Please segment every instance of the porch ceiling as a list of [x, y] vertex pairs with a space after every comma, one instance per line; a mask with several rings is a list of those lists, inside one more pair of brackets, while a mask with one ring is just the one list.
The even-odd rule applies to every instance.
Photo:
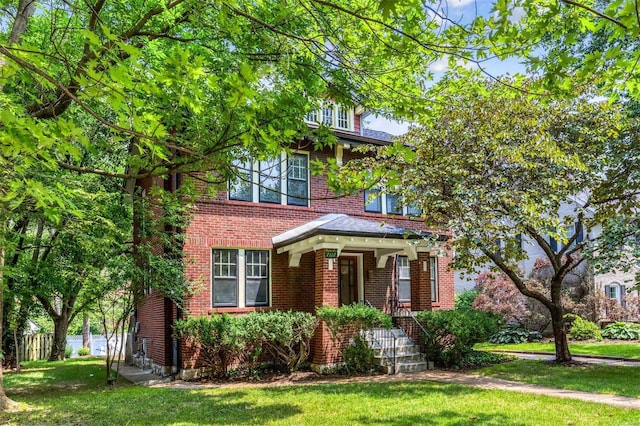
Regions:
[[278, 254], [289, 253], [289, 266], [298, 267], [302, 254], [321, 249], [336, 249], [338, 257], [343, 250], [356, 250], [373, 251], [377, 260], [377, 267], [381, 268], [385, 266], [388, 257], [399, 254], [407, 255], [411, 260], [416, 260], [418, 252], [428, 252], [438, 248], [433, 239], [426, 239], [434, 236], [426, 232], [416, 232], [408, 229], [387, 224], [359, 219], [342, 214], [329, 214], [285, 232], [271, 239]]

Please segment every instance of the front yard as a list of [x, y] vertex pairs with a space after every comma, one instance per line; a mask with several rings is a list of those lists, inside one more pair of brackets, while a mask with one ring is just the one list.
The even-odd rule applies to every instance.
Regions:
[[[626, 342], [613, 342], [608, 340], [603, 342], [596, 342], [580, 343], [572, 341], [569, 342], [569, 348], [572, 355], [614, 356], [632, 359], [640, 359], [640, 345], [637, 341], [632, 343]], [[496, 350], [507, 351], [530, 352], [555, 353], [554, 342], [529, 342], [531, 343], [509, 344], [498, 344], [482, 343], [474, 345], [474, 349], [490, 351]]]
[[24, 373], [5, 375], [5, 384], [8, 395], [21, 404], [17, 411], [0, 414], [0, 423], [31, 424], [83, 424], [102, 425], [125, 424], [335, 424], [421, 424], [546, 425], [570, 424], [611, 425], [637, 424], [638, 411], [572, 400], [428, 382], [380, 383], [362, 383], [273, 387], [248, 387], [204, 389], [151, 388], [128, 385], [106, 388], [101, 385], [104, 381], [102, 360], [91, 359], [73, 360], [53, 363], [28, 363]]

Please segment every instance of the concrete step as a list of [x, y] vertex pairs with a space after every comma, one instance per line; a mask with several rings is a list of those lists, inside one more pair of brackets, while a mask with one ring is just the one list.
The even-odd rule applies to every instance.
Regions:
[[[400, 356], [396, 356], [396, 364], [402, 363], [406, 363], [423, 362], [424, 360], [422, 354], [417, 353], [419, 354]], [[374, 360], [376, 360], [376, 364], [383, 365], [391, 364], [392, 360], [388, 357], [383, 356], [374, 356]]]
[[414, 345], [410, 338], [405, 336], [406, 337], [399, 337], [395, 339], [391, 338], [378, 338], [375, 340], [370, 340], [368, 341], [371, 346], [376, 345], [380, 345], [383, 347], [393, 347], [395, 342], [395, 347]]
[[[409, 373], [413, 373], [420, 372], [428, 370], [428, 364], [425, 362], [409, 362], [405, 363], [397, 363], [395, 371], [396, 374]], [[393, 366], [389, 365], [385, 365], [381, 367], [382, 371], [388, 374], [393, 374], [394, 372]]]
[[[414, 345], [404, 345], [406, 346], [396, 347], [395, 352], [396, 356], [412, 356], [420, 353], [419, 348]], [[381, 347], [372, 346], [375, 355], [380, 355], [383, 351], [388, 355], [392, 355], [394, 352], [392, 347], [380, 348]]]

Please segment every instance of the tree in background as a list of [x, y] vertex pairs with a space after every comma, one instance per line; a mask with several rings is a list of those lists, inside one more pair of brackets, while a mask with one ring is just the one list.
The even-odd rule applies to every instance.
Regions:
[[[597, 223], [587, 206], [595, 210], [599, 218], [608, 211], [592, 197], [604, 183], [603, 171], [608, 165], [607, 151], [617, 144], [626, 143], [635, 123], [614, 106], [588, 101], [588, 92], [581, 98], [569, 100], [543, 100], [513, 91], [505, 85], [450, 78], [434, 86], [442, 101], [430, 114], [423, 117], [422, 125], [413, 129], [396, 144], [375, 149], [375, 155], [344, 166], [337, 179], [372, 187], [391, 194], [398, 194], [406, 204], [422, 209], [422, 217], [428, 226], [438, 229], [451, 229], [454, 236], [451, 244], [456, 254], [451, 264], [454, 268], [477, 272], [491, 264], [494, 271], [503, 272], [521, 293], [540, 302], [549, 313], [555, 339], [557, 362], [571, 361], [564, 324], [563, 292], [566, 279], [577, 271], [585, 261], [583, 254], [596, 240], [583, 238]], [[549, 277], [540, 283], [521, 273], [518, 263], [527, 256], [522, 237], [539, 247], [549, 265]], [[578, 194], [586, 198], [583, 204], [577, 204], [573, 213], [558, 217], [559, 208]]]

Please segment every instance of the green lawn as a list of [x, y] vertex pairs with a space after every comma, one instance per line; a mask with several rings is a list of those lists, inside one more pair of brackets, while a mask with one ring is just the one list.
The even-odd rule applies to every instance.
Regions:
[[[574, 355], [616, 356], [634, 359], [640, 359], [640, 345], [638, 342], [626, 343], [585, 343], [569, 342], [570, 352]], [[481, 350], [500, 350], [511, 351], [555, 353], [554, 343], [534, 343], [508, 344], [495, 344], [483, 343], [474, 345], [474, 349]]]
[[518, 360], [511, 362], [495, 365], [474, 371], [475, 374], [557, 388], [579, 390], [589, 392], [609, 394], [640, 398], [640, 367], [609, 366], [593, 364], [566, 366], [555, 365], [544, 361], [534, 360]]
[[51, 363], [29, 363], [26, 373], [5, 375], [5, 384], [8, 395], [22, 404], [17, 412], [0, 413], [0, 423], [29, 424], [109, 425], [130, 424], [319, 424], [388, 424], [401, 425], [420, 424], [453, 425], [479, 424], [484, 425], [612, 425], [630, 425], [638, 423], [639, 411], [564, 399], [435, 383], [372, 383], [273, 387], [269, 388], [241, 387], [230, 389], [202, 389], [150, 388], [126, 385], [109, 389], [101, 385], [103, 378], [99, 360], [70, 361]]

